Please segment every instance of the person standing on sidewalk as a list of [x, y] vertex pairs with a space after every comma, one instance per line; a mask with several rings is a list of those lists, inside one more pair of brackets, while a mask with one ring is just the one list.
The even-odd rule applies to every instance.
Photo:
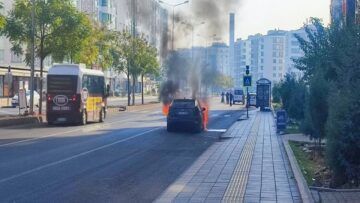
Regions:
[[230, 106], [232, 106], [234, 98], [234, 96], [232, 92], [230, 92], [229, 97], [230, 102], [229, 100], [230, 103]]
[[221, 94], [221, 103], [224, 103], [224, 99], [225, 93], [223, 91]]
[[226, 104], [229, 104], [229, 92], [226, 92]]

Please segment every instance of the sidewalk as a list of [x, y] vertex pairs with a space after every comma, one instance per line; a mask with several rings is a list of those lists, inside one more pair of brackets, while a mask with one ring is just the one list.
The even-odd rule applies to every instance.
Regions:
[[221, 140], [213, 145], [177, 180], [171, 185], [167, 189], [155, 202], [262, 202], [302, 202], [298, 188], [292, 172], [280, 137], [276, 136], [274, 125], [274, 119], [271, 112], [266, 112], [252, 111], [250, 114], [250, 119], [235, 123], [223, 136]]

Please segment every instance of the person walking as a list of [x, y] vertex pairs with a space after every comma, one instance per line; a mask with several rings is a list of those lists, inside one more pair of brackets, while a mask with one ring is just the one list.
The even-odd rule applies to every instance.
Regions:
[[234, 98], [234, 96], [232, 92], [231, 92], [229, 96], [230, 104], [230, 106], [232, 106]]
[[229, 104], [229, 92], [226, 92], [226, 104]]
[[224, 99], [225, 93], [223, 91], [221, 94], [221, 103], [224, 103]]

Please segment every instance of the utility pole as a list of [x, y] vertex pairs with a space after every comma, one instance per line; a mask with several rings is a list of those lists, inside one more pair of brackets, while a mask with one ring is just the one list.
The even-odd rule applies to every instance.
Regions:
[[[32, 45], [31, 62], [31, 75], [30, 82], [31, 86], [30, 91], [30, 115], [33, 115], [34, 111], [33, 107], [34, 105], [34, 80], [35, 62], [35, 0], [31, 0], [32, 6], [32, 10], [31, 14], [32, 20], [32, 30], [31, 32], [32, 36], [31, 41]], [[42, 102], [41, 100], [40, 102]]]

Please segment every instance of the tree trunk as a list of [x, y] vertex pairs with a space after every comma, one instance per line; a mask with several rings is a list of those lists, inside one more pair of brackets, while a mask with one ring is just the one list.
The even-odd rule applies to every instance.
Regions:
[[135, 87], [136, 77], [134, 76], [132, 76], [133, 81], [132, 94], [132, 104], [134, 107], [135, 103]]
[[40, 90], [39, 94], [40, 98], [39, 105], [39, 115], [43, 114], [42, 113], [42, 107], [43, 95], [42, 91], [43, 93], [43, 67], [44, 59], [42, 56], [40, 59]]
[[141, 86], [142, 100], [142, 105], [144, 105], [144, 76], [142, 73], [141, 78]]
[[127, 84], [128, 98], [128, 106], [130, 106], [131, 98], [130, 83], [130, 76], [128, 71], [127, 76]]

